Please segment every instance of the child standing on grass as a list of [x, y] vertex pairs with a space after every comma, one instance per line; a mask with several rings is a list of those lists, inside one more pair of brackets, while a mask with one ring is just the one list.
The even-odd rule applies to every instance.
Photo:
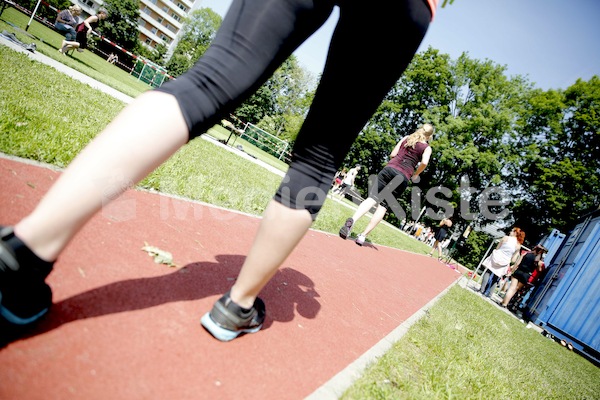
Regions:
[[[265, 304], [257, 296], [308, 230], [324, 203], [333, 178], [355, 138], [410, 62], [426, 32], [437, 5], [437, 0], [385, 0], [367, 3], [331, 0], [234, 0], [212, 44], [191, 70], [176, 79], [140, 96], [109, 124], [101, 134], [81, 152], [31, 213], [14, 226], [1, 230], [0, 275], [0, 314], [3, 321], [16, 332], [31, 325], [47, 312], [51, 303], [51, 292], [45, 280], [63, 249], [103, 204], [146, 176], [192, 138], [199, 136], [228, 115], [261, 86], [291, 53], [326, 22], [336, 5], [340, 9], [340, 17], [332, 38], [325, 67], [310, 110], [298, 135], [289, 169], [273, 199], [266, 208], [257, 234], [235, 283], [202, 318], [202, 324], [217, 340], [228, 341], [243, 333], [258, 332], [265, 318]], [[395, 54], [394, 61], [373, 63], [381, 54]], [[349, 82], [346, 77], [348, 64], [359, 74]], [[378, 21], [365, 30], [360, 28], [365, 21]]]

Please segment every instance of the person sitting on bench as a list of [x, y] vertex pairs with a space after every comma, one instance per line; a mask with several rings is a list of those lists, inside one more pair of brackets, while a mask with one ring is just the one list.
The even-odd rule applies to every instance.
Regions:
[[65, 35], [65, 41], [74, 41], [76, 38], [76, 27], [79, 23], [79, 15], [81, 15], [82, 11], [81, 7], [77, 5], [72, 5], [67, 9], [60, 11], [58, 14], [54, 24], [57, 30]]

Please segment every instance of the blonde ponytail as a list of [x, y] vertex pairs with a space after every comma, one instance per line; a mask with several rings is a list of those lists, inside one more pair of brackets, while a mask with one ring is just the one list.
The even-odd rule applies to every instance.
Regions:
[[434, 132], [434, 127], [430, 124], [425, 124], [418, 128], [415, 132], [408, 136], [404, 144], [405, 147], [410, 147], [414, 148], [417, 142], [425, 142]]

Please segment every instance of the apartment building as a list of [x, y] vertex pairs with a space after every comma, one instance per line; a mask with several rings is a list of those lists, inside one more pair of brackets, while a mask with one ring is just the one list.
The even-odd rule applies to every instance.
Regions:
[[[170, 54], [176, 45], [178, 36], [184, 20], [190, 12], [201, 6], [202, 0], [140, 0], [140, 16], [138, 20], [139, 32], [139, 37], [140, 41], [149, 47], [154, 48], [157, 44], [162, 43], [166, 45], [169, 49]], [[105, 3], [101, 0], [77, 0], [71, 2], [81, 6], [85, 14], [91, 15], [96, 13], [97, 9]]]

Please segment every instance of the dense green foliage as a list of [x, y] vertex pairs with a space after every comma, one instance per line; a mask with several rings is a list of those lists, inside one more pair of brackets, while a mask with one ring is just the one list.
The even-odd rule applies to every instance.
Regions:
[[[357, 139], [346, 159], [346, 166], [361, 163], [367, 167], [369, 173], [360, 173], [358, 181], [361, 190], [366, 193], [368, 175], [376, 173], [389, 161], [388, 154], [395, 143], [404, 136], [411, 133], [423, 122], [432, 122], [436, 128], [432, 159], [418, 186], [425, 196], [429, 190], [442, 186], [449, 189], [450, 196], [437, 192], [433, 202], [428, 198], [432, 216], [438, 211], [451, 211], [457, 232], [462, 231], [470, 224], [480, 226], [496, 222], [484, 216], [481, 207], [485, 192], [502, 190], [502, 196], [491, 194], [490, 199], [504, 200], [505, 204], [488, 207], [492, 215], [500, 215], [499, 226], [518, 225], [526, 231], [528, 244], [532, 245], [553, 228], [567, 232], [587, 210], [598, 206], [600, 189], [598, 160], [599, 148], [600, 81], [596, 76], [588, 82], [579, 81], [564, 91], [541, 91], [521, 76], [506, 78], [504, 67], [489, 61], [472, 60], [465, 53], [455, 61], [431, 48], [416, 57]], [[435, 203], [436, 198], [445, 201], [454, 208]], [[411, 199], [407, 190], [405, 204]]]
[[181, 30], [179, 40], [166, 67], [170, 74], [174, 76], [179, 76], [190, 68], [200, 57], [204, 53], [211, 43], [222, 20], [221, 16], [208, 8], [201, 8], [190, 13]]
[[139, 0], [104, 0], [103, 6], [108, 12], [108, 16], [105, 21], [100, 22], [102, 25], [100, 29], [101, 33], [112, 41], [129, 50], [135, 52], [142, 46], [139, 40], [139, 36], [138, 19], [140, 15], [139, 4]]
[[[59, 10], [63, 10], [67, 8], [72, 5], [72, 2], [68, 0], [46, 0], [42, 3], [41, 3], [36, 12], [36, 15], [41, 18], [44, 19], [44, 18], [53, 23], [56, 19], [57, 15], [57, 12], [51, 8], [53, 7]], [[38, 3], [38, 0], [12, 0], [17, 4], [29, 10], [33, 11]], [[50, 7], [43, 3], [47, 3]]]

